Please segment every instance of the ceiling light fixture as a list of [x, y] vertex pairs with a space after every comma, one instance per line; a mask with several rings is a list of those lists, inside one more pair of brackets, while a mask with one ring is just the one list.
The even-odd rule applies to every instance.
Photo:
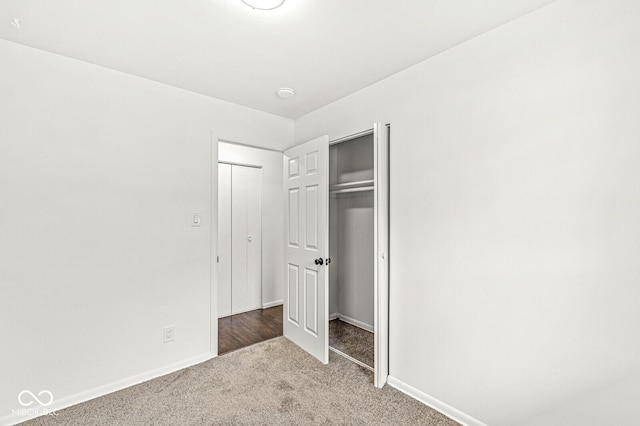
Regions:
[[20, 19], [16, 18], [13, 18], [11, 25], [18, 29], [22, 28], [21, 27], [21, 23]]
[[283, 4], [285, 0], [241, 0], [241, 1], [254, 9], [265, 10], [270, 10], [275, 9], [279, 7]]
[[295, 90], [291, 88], [279, 88], [276, 93], [280, 98], [287, 99], [291, 98], [295, 96]]

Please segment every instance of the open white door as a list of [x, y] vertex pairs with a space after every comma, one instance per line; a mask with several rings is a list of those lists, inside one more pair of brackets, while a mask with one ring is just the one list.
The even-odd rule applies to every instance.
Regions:
[[292, 341], [324, 363], [328, 364], [328, 269], [326, 264], [328, 256], [328, 151], [329, 143], [328, 136], [324, 136], [285, 151], [284, 156], [285, 208], [285, 231], [287, 235], [285, 244], [286, 276], [286, 285], [284, 294], [283, 327], [284, 336]]

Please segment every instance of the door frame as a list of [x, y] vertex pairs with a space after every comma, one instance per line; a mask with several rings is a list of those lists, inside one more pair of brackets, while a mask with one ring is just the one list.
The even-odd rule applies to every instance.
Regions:
[[[218, 179], [219, 143], [226, 143], [244, 147], [276, 152], [282, 154], [284, 151], [239, 142], [221, 137], [216, 134], [215, 130], [211, 130], [211, 143], [210, 159], [211, 165], [210, 172], [210, 208], [209, 216], [210, 232], [210, 277], [209, 281], [210, 297], [210, 312], [209, 325], [210, 347], [210, 358], [218, 357], [218, 308], [217, 304], [218, 296], [218, 265], [217, 261], [218, 253], [218, 222], [217, 218], [218, 210]], [[262, 165], [249, 163], [222, 161], [227, 164], [264, 169]], [[261, 230], [262, 251], [264, 251], [264, 222], [263, 220]], [[264, 192], [262, 196], [263, 213], [262, 218], [264, 221]]]
[[218, 271], [217, 260], [214, 262], [218, 255], [218, 153], [218, 147], [220, 139], [211, 130], [211, 159], [210, 188], [209, 192], [210, 196], [210, 213], [209, 217], [210, 231], [210, 312], [210, 328], [209, 332], [210, 340], [210, 357], [214, 358], [218, 356], [218, 308], [217, 304], [218, 294], [218, 280], [217, 282]]
[[[212, 129], [211, 134], [211, 146], [210, 203], [210, 213], [209, 217], [210, 229], [210, 329], [209, 333], [210, 339], [210, 355], [212, 359], [218, 356], [218, 341], [217, 276], [218, 272], [217, 263], [212, 260], [218, 257], [218, 227], [217, 223], [218, 201], [218, 143], [227, 141], [218, 137]], [[389, 286], [380, 289], [376, 280], [374, 298], [376, 298], [374, 309], [377, 309], [377, 316], [374, 312], [374, 336], [378, 337], [375, 343], [375, 351], [377, 355], [375, 361], [375, 385], [380, 388], [387, 382], [389, 374]], [[386, 148], [379, 159], [376, 153], [376, 166], [382, 161], [387, 163], [387, 171], [389, 166], [390, 136], [390, 123], [381, 126], [377, 125], [366, 130], [330, 140], [329, 145], [352, 139], [373, 132], [378, 126], [378, 132], [386, 132]], [[389, 181], [386, 181], [387, 223], [389, 223], [389, 208], [390, 204], [389, 191]], [[386, 253], [387, 274], [389, 266], [389, 253]], [[386, 237], [390, 239], [390, 231]], [[387, 275], [387, 283], [390, 283]], [[389, 243], [387, 239], [387, 248]]]
[[[390, 124], [374, 123], [373, 127], [356, 133], [330, 140], [329, 146], [335, 145], [368, 135], [374, 135], [374, 174], [376, 185], [374, 193], [374, 220], [375, 224], [374, 243], [374, 254], [375, 258], [374, 267], [374, 385], [381, 389], [387, 382], [389, 374], [389, 236], [389, 209], [390, 205], [389, 192], [389, 164]], [[381, 230], [380, 222], [387, 224]]]

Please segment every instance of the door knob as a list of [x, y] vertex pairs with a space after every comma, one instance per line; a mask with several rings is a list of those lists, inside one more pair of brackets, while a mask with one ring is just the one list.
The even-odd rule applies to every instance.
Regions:
[[250, 242], [252, 241], [252, 236], [250, 236], [246, 239]]
[[315, 260], [315, 264], [318, 265], [323, 265], [324, 261], [322, 258], [319, 258]]

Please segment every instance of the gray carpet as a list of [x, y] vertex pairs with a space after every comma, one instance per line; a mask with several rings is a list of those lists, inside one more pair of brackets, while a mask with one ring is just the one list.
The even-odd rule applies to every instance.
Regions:
[[370, 332], [337, 319], [329, 321], [329, 346], [342, 352], [373, 368], [374, 366], [374, 334]]
[[278, 337], [219, 357], [197, 365], [60, 411], [58, 417], [40, 417], [24, 424], [33, 425], [216, 425], [261, 424], [296, 425], [306, 424], [393, 425], [457, 425], [452, 420], [388, 386], [381, 390], [373, 387], [371, 372], [332, 352], [329, 365], [323, 365], [284, 337]]

